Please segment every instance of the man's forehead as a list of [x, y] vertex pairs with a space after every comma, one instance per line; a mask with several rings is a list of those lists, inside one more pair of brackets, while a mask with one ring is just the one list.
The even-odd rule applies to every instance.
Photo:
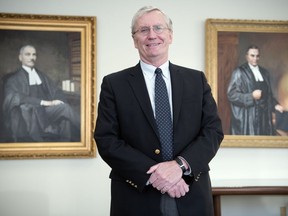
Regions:
[[23, 52], [28, 53], [26, 52], [32, 53], [36, 53], [36, 49], [33, 47], [25, 47], [23, 50]]
[[162, 24], [166, 24], [165, 23], [164, 15], [160, 12], [161, 11], [155, 10], [144, 14], [138, 18], [138, 20], [136, 22], [137, 25], [144, 26], [152, 23], [156, 25]]
[[259, 54], [259, 50], [257, 49], [249, 49], [248, 53], [251, 54]]
[[31, 46], [28, 46], [23, 49], [25, 50], [35, 50], [35, 48]]

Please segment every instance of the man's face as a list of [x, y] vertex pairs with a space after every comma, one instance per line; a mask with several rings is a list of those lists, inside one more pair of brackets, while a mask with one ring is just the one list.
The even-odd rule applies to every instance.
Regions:
[[258, 64], [259, 59], [260, 57], [259, 50], [257, 49], [249, 49], [246, 55], [246, 59], [249, 64], [253, 66], [257, 66]]
[[[168, 60], [168, 52], [169, 46], [172, 42], [172, 31], [169, 30], [166, 24], [162, 13], [158, 11], [152, 11], [140, 17], [136, 23], [135, 28], [136, 31], [142, 29], [146, 27], [150, 28], [150, 30], [147, 34], [143, 34], [139, 31], [133, 35], [134, 43], [135, 48], [138, 50], [141, 60], [147, 63], [153, 64], [153, 62], [161, 62], [163, 63]], [[156, 34], [152, 28], [154, 26], [160, 26], [164, 28], [163, 32]]]
[[36, 52], [35, 48], [28, 46], [27, 47], [26, 46], [20, 54], [19, 55], [19, 59], [21, 63], [22, 61], [22, 65], [32, 68], [34, 67], [36, 59], [37, 55], [36, 57]]

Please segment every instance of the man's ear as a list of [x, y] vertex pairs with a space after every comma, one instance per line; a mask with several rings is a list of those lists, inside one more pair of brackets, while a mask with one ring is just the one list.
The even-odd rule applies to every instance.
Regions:
[[173, 32], [171, 30], [169, 36], [170, 40], [169, 44], [172, 44], [173, 40]]
[[133, 35], [132, 35], [134, 46], [137, 50], [138, 48], [138, 46], [135, 40], [136, 40]]

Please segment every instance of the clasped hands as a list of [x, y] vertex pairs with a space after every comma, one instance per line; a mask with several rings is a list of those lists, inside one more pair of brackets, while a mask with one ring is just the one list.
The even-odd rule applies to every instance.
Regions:
[[159, 163], [151, 167], [150, 168], [147, 172], [147, 174], [151, 174], [149, 179], [149, 183], [155, 188], [161, 192], [162, 194], [167, 193], [170, 197], [175, 198], [180, 198], [180, 197], [185, 195], [189, 190], [189, 184], [188, 186], [182, 177], [182, 171], [177, 162], [173, 160], [174, 161], [170, 161]]

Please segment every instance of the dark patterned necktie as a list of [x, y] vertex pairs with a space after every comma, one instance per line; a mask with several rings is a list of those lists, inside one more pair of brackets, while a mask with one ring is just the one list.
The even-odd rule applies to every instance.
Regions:
[[173, 126], [171, 117], [171, 113], [169, 101], [168, 94], [165, 82], [162, 76], [162, 71], [159, 67], [155, 71], [156, 75], [155, 82], [155, 117], [159, 135], [162, 150], [162, 154], [164, 161], [172, 160], [173, 158]]

